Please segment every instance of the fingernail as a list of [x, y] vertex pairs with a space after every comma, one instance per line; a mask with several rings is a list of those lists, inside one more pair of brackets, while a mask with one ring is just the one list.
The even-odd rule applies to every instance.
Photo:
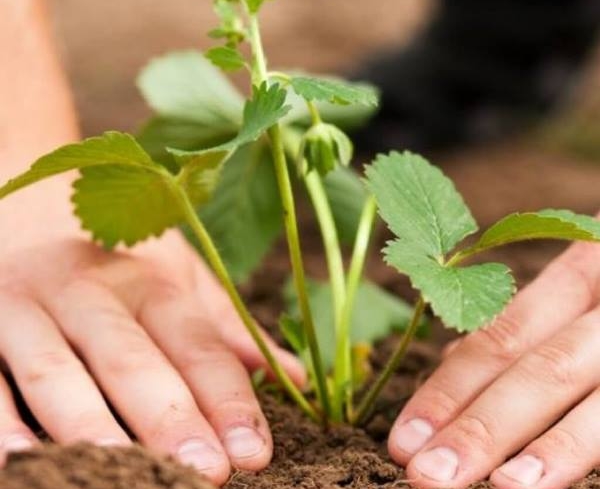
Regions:
[[395, 444], [402, 450], [410, 454], [414, 454], [418, 452], [432, 436], [434, 432], [433, 428], [426, 420], [419, 418], [415, 418], [399, 426], [394, 432]]
[[544, 463], [538, 458], [531, 455], [522, 455], [509, 461], [499, 468], [499, 472], [500, 472], [507, 477], [525, 486], [532, 486], [538, 483], [544, 474]]
[[226, 435], [224, 439], [225, 448], [230, 456], [237, 459], [250, 458], [260, 453], [265, 448], [265, 441], [255, 430], [248, 427], [241, 426], [231, 429]]
[[202, 440], [189, 440], [180, 447], [177, 453], [178, 458], [181, 463], [194, 467], [199, 471], [206, 471], [220, 466], [223, 462], [223, 456], [220, 454], [207, 443]]
[[413, 460], [414, 465], [417, 470], [426, 477], [433, 480], [441, 482], [451, 481], [456, 475], [458, 467], [458, 454], [453, 450], [446, 447], [438, 447], [428, 451], [417, 455]]
[[34, 444], [32, 440], [22, 435], [14, 435], [6, 438], [2, 441], [1, 446], [4, 451], [8, 453], [11, 452], [19, 452], [29, 450], [33, 448]]

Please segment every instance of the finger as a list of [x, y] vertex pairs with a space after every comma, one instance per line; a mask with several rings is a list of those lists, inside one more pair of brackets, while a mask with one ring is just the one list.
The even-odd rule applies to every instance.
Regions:
[[459, 338], [457, 339], [452, 341], [445, 345], [442, 351], [442, 356], [444, 359], [450, 356], [457, 348], [461, 343], [463, 340], [463, 338]]
[[191, 388], [202, 411], [216, 431], [234, 466], [241, 469], [255, 471], [266, 467], [272, 456], [272, 441], [266, 420], [255, 397], [247, 370], [216, 332], [217, 325], [199, 311], [196, 298], [182, 293], [175, 299], [153, 294], [139, 313], [140, 320], [153, 338], [179, 370]]
[[420, 485], [426, 487], [438, 487], [444, 485], [463, 487], [486, 476], [509, 456], [545, 430], [578, 401], [594, 389], [600, 382], [600, 358], [597, 353], [600, 348], [600, 307], [583, 316], [570, 327], [565, 329], [523, 357], [487, 389], [462, 413], [428, 442], [425, 446], [410, 462], [407, 468], [408, 476], [419, 478]]
[[103, 286], [84, 280], [68, 285], [59, 297], [48, 303], [49, 308], [60, 323], [66, 335], [79, 351], [114, 406], [141, 441], [152, 448], [178, 456], [182, 462], [192, 465], [219, 484], [223, 483], [229, 475], [229, 465], [228, 460], [212, 428], [200, 412], [189, 390], [180, 376], [151, 339], [120, 302]]
[[37, 441], [34, 435], [21, 419], [15, 404], [11, 390], [5, 379], [0, 376], [0, 467], [5, 464], [6, 455], [13, 452], [23, 451], [33, 448]]
[[404, 407], [392, 430], [388, 442], [389, 455], [399, 463], [406, 464], [410, 459], [434, 434], [453, 419], [474, 400], [480, 392], [527, 351], [550, 337], [561, 328], [569, 324], [591, 307], [598, 288], [596, 277], [600, 276], [600, 246], [587, 243], [579, 243], [574, 245], [549, 266], [536, 280], [523, 290], [492, 325], [465, 338]]
[[[245, 326], [233, 306], [229, 298], [212, 273], [205, 264], [200, 262], [196, 269], [196, 276], [195, 281], [197, 285], [198, 295], [197, 300], [199, 305], [208, 317], [218, 320], [218, 330], [223, 340], [250, 370], [265, 369], [272, 379], [274, 376], [264, 357], [254, 341], [248, 333]], [[274, 354], [277, 360], [287, 372], [296, 385], [303, 387], [307, 381], [306, 370], [297, 357], [279, 346], [267, 335], [261, 332], [268, 346]]]
[[600, 389], [597, 389], [550, 430], [528, 446], [523, 452], [492, 473], [491, 479], [497, 489], [521, 489], [525, 486], [537, 489], [550, 489], [567, 487], [586, 476], [592, 469], [600, 464], [600, 424], [598, 420], [598, 412], [600, 412]]
[[99, 444], [125, 444], [130, 441], [110, 412], [100, 392], [49, 316], [32, 300], [20, 296], [1, 294], [0, 299], [0, 309], [3, 313], [0, 320], [0, 350], [28, 406], [49, 435], [57, 441], [69, 443], [84, 440]]

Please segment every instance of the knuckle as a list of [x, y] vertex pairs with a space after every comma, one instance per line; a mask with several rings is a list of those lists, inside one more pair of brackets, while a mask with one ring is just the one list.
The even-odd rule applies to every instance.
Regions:
[[177, 301], [188, 295], [185, 287], [176, 280], [161, 273], [153, 272], [148, 276], [146, 281], [149, 285], [147, 296], [148, 301], [168, 302]]
[[589, 272], [589, 264], [600, 257], [598, 246], [592, 243], [578, 242], [570, 247], [562, 256], [561, 258], [553, 263], [558, 275], [560, 275], [562, 281], [577, 284], [583, 286], [588, 297], [597, 297], [599, 289], [600, 281], [596, 275]]
[[104, 360], [104, 369], [113, 376], [118, 376], [130, 374], [133, 372], [153, 370], [164, 363], [164, 357], [157, 348], [155, 348], [144, 332], [139, 328], [129, 328], [120, 332], [120, 340], [121, 346], [110, 353]]
[[521, 329], [521, 323], [517, 318], [508, 313], [504, 313], [489, 327], [479, 331], [473, 336], [476, 340], [488, 354], [488, 358], [495, 360], [499, 364], [503, 366], [511, 364], [520, 357], [524, 349], [522, 342], [519, 338]]
[[222, 368], [237, 362], [237, 358], [220, 340], [214, 339], [205, 339], [201, 342], [190, 343], [189, 347], [183, 350], [180, 358], [182, 369], [194, 370], [209, 367], [217, 371]]
[[417, 394], [415, 400], [421, 408], [417, 410], [427, 417], [439, 423], [444, 423], [456, 415], [461, 409], [463, 405], [458, 396], [449, 390], [449, 384], [435, 380], [431, 380], [427, 387], [427, 390]]
[[496, 423], [493, 418], [480, 413], [474, 414], [468, 413], [464, 413], [453, 423], [452, 428], [458, 439], [475, 446], [486, 453], [491, 453], [496, 444], [496, 434], [497, 432]]
[[179, 400], [173, 400], [153, 419], [149, 420], [149, 424], [144, 438], [153, 444], [160, 445], [167, 440], [172, 438], [180, 433], [185, 433], [189, 436], [198, 431], [199, 426], [201, 426], [200, 420], [201, 416], [199, 411], [191, 401], [187, 402]]
[[546, 384], [559, 388], [572, 387], [576, 380], [577, 361], [575, 353], [567, 344], [562, 344], [555, 342], [552, 344], [543, 345], [525, 357], [520, 369], [522, 374], [530, 381], [539, 382], [540, 380]]
[[548, 432], [538, 442], [544, 446], [544, 450], [554, 454], [569, 458], [573, 460], [579, 460], [596, 450], [592, 443], [587, 441], [581, 436], [559, 426], [556, 426]]
[[40, 351], [33, 354], [27, 363], [22, 374], [22, 381], [29, 385], [48, 380], [52, 380], [58, 377], [62, 377], [68, 375], [80, 366], [79, 362], [69, 350], [65, 349], [53, 349]]

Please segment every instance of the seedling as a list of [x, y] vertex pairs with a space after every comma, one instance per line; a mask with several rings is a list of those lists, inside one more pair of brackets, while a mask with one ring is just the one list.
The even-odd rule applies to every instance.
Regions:
[[[380, 391], [403, 358], [421, 323], [427, 303], [449, 328], [468, 333], [489, 323], [505, 306], [516, 290], [508, 267], [494, 263], [459, 267], [464, 260], [494, 247], [518, 241], [543, 238], [600, 241], [600, 221], [560, 209], [509, 215], [484, 232], [476, 243], [455, 249], [462, 240], [478, 230], [474, 219], [450, 180], [423, 158], [407, 152], [379, 156], [366, 170], [365, 184], [348, 166], [352, 158], [352, 144], [342, 128], [364, 122], [377, 104], [377, 91], [370, 86], [330, 78], [268, 70], [257, 17], [265, 0], [213, 0], [221, 24], [209, 34], [221, 44], [202, 54], [195, 52], [174, 53], [151, 62], [138, 79], [141, 92], [156, 113], [136, 137], [115, 131], [62, 147], [36, 161], [29, 170], [0, 188], [0, 198], [52, 175], [77, 169], [81, 176], [73, 185], [74, 212], [96, 240], [109, 249], [121, 243], [130, 246], [178, 225], [201, 250], [282, 387], [306, 414], [318, 422], [365, 422]], [[304, 361], [309, 372], [312, 390], [305, 394], [296, 387], [266, 345], [237, 287], [259, 264], [283, 228], [287, 239], [293, 279], [285, 292], [291, 307], [281, 320], [282, 333]], [[408, 276], [421, 295], [413, 309], [362, 277], [377, 210], [396, 237], [384, 250], [386, 262]], [[306, 279], [296, 214], [297, 197], [306, 194], [312, 203], [322, 236], [329, 275], [328, 285]], [[354, 409], [355, 396], [369, 376], [366, 360], [371, 342], [388, 334], [395, 326], [406, 330], [396, 352]], [[252, 94], [245, 99], [216, 68], [228, 71], [247, 70]], [[353, 244], [348, 267], [344, 266], [342, 247], [344, 242]], [[259, 385], [262, 373], [254, 378]]]

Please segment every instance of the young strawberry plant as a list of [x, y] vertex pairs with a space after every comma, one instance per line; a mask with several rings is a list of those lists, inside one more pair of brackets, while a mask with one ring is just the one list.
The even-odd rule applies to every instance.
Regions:
[[[138, 79], [140, 90], [155, 114], [136, 136], [114, 131], [60, 148], [36, 161], [29, 170], [0, 188], [0, 198], [47, 177], [72, 170], [79, 171], [72, 198], [75, 213], [94, 239], [110, 249], [121, 243], [130, 246], [179, 225], [207, 260], [282, 387], [306, 414], [318, 422], [365, 422], [382, 388], [401, 361], [421, 324], [426, 305], [449, 327], [465, 333], [485, 326], [503, 309], [515, 291], [509, 268], [496, 263], [461, 266], [464, 260], [496, 246], [526, 240], [543, 238], [600, 241], [600, 223], [590, 217], [557, 210], [511, 214], [484, 232], [476, 243], [456, 249], [462, 240], [477, 231], [477, 224], [451, 182], [435, 167], [422, 158], [409, 152], [380, 155], [367, 170], [364, 184], [349, 166], [353, 156], [353, 145], [343, 129], [365, 122], [377, 104], [377, 91], [369, 85], [304, 74], [270, 70], [264, 52], [258, 16], [265, 0], [214, 0], [214, 6], [221, 23], [209, 34], [218, 44], [203, 54], [194, 51], [173, 53], [150, 62]], [[290, 306], [281, 319], [282, 334], [305, 362], [312, 389], [303, 393], [291, 380], [270, 351], [237, 288], [260, 263], [280, 234], [286, 234], [292, 277], [284, 293]], [[377, 211], [397, 238], [384, 249], [385, 260], [408, 277], [421, 294], [414, 310], [362, 276]], [[322, 235], [329, 280], [328, 284], [306, 278], [296, 212], [298, 197], [306, 195], [311, 203]], [[354, 406], [357, 395], [369, 377], [366, 359], [371, 344], [395, 328], [405, 329], [402, 340], [387, 365]], [[248, 75], [250, 96], [246, 100], [220, 71], [243, 71]], [[343, 258], [343, 244], [352, 245], [347, 268]]]

